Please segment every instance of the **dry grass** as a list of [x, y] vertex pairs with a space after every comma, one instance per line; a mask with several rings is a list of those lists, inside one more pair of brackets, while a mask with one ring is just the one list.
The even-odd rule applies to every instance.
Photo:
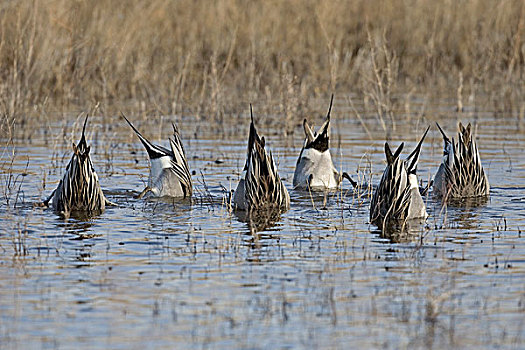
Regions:
[[414, 0], [370, 1], [242, 1], [228, 0], [206, 1], [183, 0], [121, 1], [22, 0], [3, 2], [0, 7], [0, 114], [11, 117], [44, 116], [100, 103], [102, 113], [115, 113], [118, 109], [167, 114], [181, 113], [220, 120], [251, 101], [274, 107], [263, 112], [283, 115], [287, 123], [294, 118], [301, 120], [311, 98], [324, 97], [333, 92], [357, 92], [371, 103], [370, 111], [378, 114], [382, 121], [397, 117], [401, 103], [396, 96], [413, 91], [420, 93], [441, 91], [454, 96], [459, 91], [464, 96], [482, 96], [496, 111], [517, 113], [524, 108], [525, 6], [522, 0], [496, 1], [489, 0], [454, 1]]

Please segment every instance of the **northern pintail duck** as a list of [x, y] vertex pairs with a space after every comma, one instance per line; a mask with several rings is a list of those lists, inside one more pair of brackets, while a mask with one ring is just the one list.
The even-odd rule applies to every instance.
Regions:
[[42, 203], [47, 206], [51, 202], [52, 208], [57, 212], [64, 216], [68, 217], [72, 212], [93, 213], [100, 213], [105, 210], [106, 205], [114, 205], [106, 199], [100, 186], [98, 177], [95, 171], [89, 154], [91, 148], [87, 143], [85, 136], [85, 130], [87, 122], [89, 116], [87, 115], [84, 122], [81, 139], [77, 145], [73, 144], [73, 155], [66, 168], [65, 174], [57, 187], [47, 199]]
[[289, 209], [290, 203], [290, 198], [287, 190], [279, 176], [271, 153], [265, 149], [265, 141], [264, 137], [259, 137], [254, 124], [252, 108], [250, 104], [251, 121], [250, 126], [248, 145], [247, 157], [242, 176], [236, 189], [233, 196], [233, 203], [236, 209], [243, 210], [251, 212], [260, 209], [270, 209], [285, 210]]
[[336, 169], [333, 163], [329, 148], [330, 128], [330, 114], [333, 102], [333, 95], [332, 95], [329, 108], [326, 116], [326, 120], [317, 133], [312, 130], [305, 118], [303, 122], [303, 126], [306, 137], [298, 159], [296, 165], [293, 181], [293, 185], [295, 189], [303, 189], [307, 188], [316, 189], [336, 189], [344, 178], [348, 179], [354, 188], [358, 184], [345, 172], [341, 173]]
[[132, 128], [147, 151], [150, 161], [150, 172], [147, 187], [137, 196], [140, 198], [149, 193], [156, 197], [161, 197], [165, 196], [174, 197], [190, 197], [192, 194], [192, 182], [191, 177], [179, 132], [177, 127], [173, 123], [173, 139], [169, 139], [171, 150], [152, 143], [143, 136], [122, 113], [123, 117]]
[[425, 205], [420, 193], [417, 177], [417, 167], [422, 143], [428, 132], [428, 127], [423, 136], [412, 153], [404, 160], [400, 160], [400, 154], [404, 146], [403, 142], [393, 154], [387, 141], [385, 144], [385, 151], [387, 162], [387, 166], [383, 174], [379, 184], [374, 193], [370, 206], [370, 221], [384, 229], [387, 224], [391, 222], [404, 222], [410, 219], [426, 219], [428, 216]]
[[450, 140], [440, 126], [436, 123], [443, 137], [444, 143], [443, 160], [434, 178], [433, 193], [439, 197], [445, 198], [456, 199], [468, 197], [473, 197], [488, 196], [490, 189], [489, 182], [481, 163], [479, 152], [471, 131], [471, 124], [469, 123], [465, 128], [460, 121], [457, 143], [454, 139]]

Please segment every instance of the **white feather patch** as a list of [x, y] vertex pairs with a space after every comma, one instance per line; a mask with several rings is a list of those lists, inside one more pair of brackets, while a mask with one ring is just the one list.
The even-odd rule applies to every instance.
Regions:
[[409, 174], [408, 178], [410, 186], [410, 189], [414, 189], [414, 188], [418, 189], [419, 187], [417, 177], [415, 174]]
[[336, 170], [333, 164], [330, 151], [328, 150], [321, 152], [312, 148], [305, 149], [304, 148], [294, 173], [294, 187], [306, 187], [311, 175], [312, 179], [310, 186], [313, 187], [336, 188], [338, 184], [338, 179], [336, 179]]
[[153, 159], [150, 160], [151, 164], [150, 173], [150, 180], [155, 181], [156, 181], [161, 174], [163, 169], [170, 168], [172, 167], [171, 162], [171, 157], [169, 156], [164, 156], [159, 158]]

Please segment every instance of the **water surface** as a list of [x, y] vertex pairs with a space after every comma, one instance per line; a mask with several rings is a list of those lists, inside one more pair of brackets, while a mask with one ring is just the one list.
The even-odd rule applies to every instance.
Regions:
[[[31, 139], [14, 138], [16, 157], [10, 166], [12, 146], [2, 148], [2, 200], [0, 206], [0, 339], [2, 348], [233, 348], [335, 348], [422, 347], [426, 348], [523, 347], [525, 332], [525, 251], [522, 231], [525, 226], [525, 132], [509, 117], [503, 120], [491, 113], [463, 116], [462, 121], [476, 120], [480, 153], [491, 184], [491, 197], [487, 202], [465, 207], [442, 207], [441, 203], [427, 197], [429, 219], [411, 236], [384, 237], [368, 220], [370, 194], [353, 192], [346, 183], [342, 192], [323, 195], [291, 191], [294, 167], [303, 139], [301, 124], [296, 126], [294, 135], [285, 137], [278, 126], [262, 116], [257, 121], [260, 133], [265, 135], [292, 198], [291, 208], [271, 226], [256, 232], [226, 205], [229, 190], [235, 188], [244, 162], [249, 118], [244, 114], [222, 125], [186, 118], [178, 119], [196, 191], [192, 201], [149, 201], [133, 199], [147, 183], [148, 166], [146, 152], [128, 127], [117, 117], [93, 116], [88, 125], [88, 142], [92, 144], [92, 158], [106, 196], [119, 205], [92, 219], [61, 219], [49, 209], [33, 208], [33, 204], [48, 195], [57, 184], [71, 155], [70, 141], [78, 141], [80, 128], [72, 126], [77, 117], [41, 126], [31, 134]], [[385, 165], [383, 148], [386, 135], [373, 116], [363, 119], [368, 131], [340, 101], [333, 109], [332, 152], [335, 164], [363, 183], [376, 184]], [[442, 142], [438, 129], [433, 126], [422, 149], [419, 173], [424, 182], [434, 175], [441, 159]], [[407, 155], [431, 120], [400, 121], [387, 135], [395, 147], [404, 140]], [[171, 129], [169, 117], [146, 119], [130, 116], [144, 135], [166, 146]], [[436, 119], [451, 134], [455, 129], [456, 113]], [[6, 181], [11, 170], [16, 181], [9, 192]], [[446, 107], [434, 107], [442, 115]], [[321, 117], [313, 121], [320, 126]]]

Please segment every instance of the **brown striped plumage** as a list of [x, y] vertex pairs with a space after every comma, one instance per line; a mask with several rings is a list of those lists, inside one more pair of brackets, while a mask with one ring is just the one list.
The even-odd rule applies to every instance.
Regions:
[[90, 148], [87, 144], [85, 137], [85, 129], [88, 117], [86, 116], [82, 132], [82, 137], [77, 145], [73, 144], [73, 155], [67, 167], [64, 175], [58, 186], [44, 203], [47, 205], [51, 202], [53, 209], [62, 215], [69, 216], [72, 212], [99, 213], [105, 210], [105, 205], [109, 203], [101, 190], [98, 178], [89, 155]]
[[254, 125], [252, 113], [251, 119], [247, 158], [246, 164], [244, 169], [245, 175], [240, 181], [234, 194], [234, 204], [237, 209], [251, 211], [262, 209], [270, 209], [285, 210], [289, 209], [290, 201], [289, 195], [277, 172], [271, 152], [265, 151], [265, 139], [258, 136]]
[[456, 199], [474, 197], [488, 196], [490, 191], [488, 179], [484, 171], [477, 146], [472, 134], [470, 122], [465, 128], [460, 122], [457, 143], [453, 137], [451, 141], [438, 124], [438, 127], [443, 136], [444, 144], [444, 150], [443, 161], [438, 170], [434, 179], [433, 194], [439, 197], [449, 199]]
[[387, 142], [385, 145], [385, 152], [387, 160], [387, 166], [383, 174], [379, 184], [373, 195], [370, 206], [370, 221], [375, 224], [383, 230], [392, 223], [404, 222], [407, 220], [420, 218], [424, 219], [428, 216], [425, 205], [422, 199], [417, 182], [417, 166], [422, 143], [426, 136], [429, 129], [428, 127], [423, 136], [414, 150], [405, 160], [400, 160], [400, 154], [404, 146], [403, 142], [393, 154]]

